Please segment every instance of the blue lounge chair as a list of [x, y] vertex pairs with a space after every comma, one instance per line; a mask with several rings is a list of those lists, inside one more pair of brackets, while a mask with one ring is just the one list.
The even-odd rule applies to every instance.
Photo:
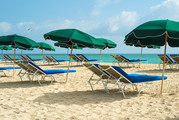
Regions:
[[[27, 67], [29, 71], [26, 72], [30, 72], [29, 76], [30, 74], [32, 75], [31, 80], [31, 82], [34, 78], [35, 77], [36, 77], [39, 83], [40, 86], [41, 84], [40, 80], [45, 80], [46, 77], [51, 77], [51, 84], [54, 80], [55, 82], [55, 79], [53, 75], [58, 75], [56, 74], [61, 75], [64, 73], [67, 73], [67, 70], [58, 69], [44, 70], [42, 69], [38, 66], [32, 62], [28, 61], [22, 61], [21, 63], [26, 67]], [[69, 73], [76, 72], [76, 70], [69, 70]], [[41, 76], [41, 79], [38, 79], [38, 76]]]
[[[8, 55], [4, 55], [4, 59], [5, 57], [7, 61], [9, 61], [13, 62], [14, 60], [14, 59], [13, 59]], [[21, 60], [19, 59], [15, 59], [15, 62], [16, 61]]]
[[53, 57], [54, 56], [47, 56], [48, 59], [52, 61], [51, 62], [56, 63], [65, 62], [69, 60], [58, 60]]
[[32, 59], [31, 57], [27, 55], [23, 55], [23, 56], [26, 60], [27, 61], [36, 62], [37, 61], [41, 61], [41, 59]]
[[[77, 61], [77, 65], [78, 64], [82, 63], [82, 60], [75, 55], [73, 54], [72, 53], [71, 57], [76, 63]], [[70, 54], [69, 55], [70, 57]]]
[[[104, 89], [108, 94], [109, 92], [107, 85], [108, 83], [112, 83], [114, 80], [111, 76], [99, 67], [99, 64], [95, 64], [85, 63], [87, 64], [82, 64], [91, 71], [93, 72], [93, 73], [89, 79], [88, 82], [89, 83], [92, 90], [93, 92], [93, 85], [98, 84], [98, 83], [100, 80], [103, 84]], [[94, 75], [98, 76], [100, 78], [96, 79], [93, 79]], [[94, 81], [95, 81], [95, 83], [91, 83]]]
[[[125, 98], [125, 95], [124, 90], [126, 85], [132, 85], [134, 89], [134, 85], [136, 88], [138, 92], [138, 94], [139, 97], [142, 90], [142, 88], [146, 87], [150, 87], [147, 85], [152, 85], [150, 84], [146, 84], [146, 86], [143, 86], [143, 84], [142, 85], [142, 86], [139, 91], [138, 91], [137, 86], [138, 83], [148, 83], [155, 81], [162, 80], [162, 76], [149, 75], [133, 74], [128, 74], [119, 67], [115, 66], [103, 65], [99, 65], [101, 69], [102, 68], [105, 71], [111, 76], [114, 78], [115, 78], [116, 82], [117, 82], [119, 87], [122, 92], [122, 93]], [[170, 86], [170, 82], [169, 80], [168, 88], [167, 89], [167, 93]], [[164, 80], [168, 79], [166, 78], [168, 77], [164, 76]]]
[[19, 58], [23, 61], [28, 61], [26, 58], [21, 55], [19, 55]]
[[93, 62], [100, 61], [97, 59], [90, 59], [90, 60], [87, 58], [82, 54], [77, 54], [78, 57], [84, 62]]
[[[168, 64], [170, 68], [173, 68], [174, 65], [176, 65], [176, 62], [171, 59], [167, 54], [166, 57], [165, 61], [166, 67]], [[159, 64], [159, 69], [161, 69], [160, 65], [161, 66], [163, 64], [164, 60], [164, 55], [162, 54], [158, 55], [157, 55], [160, 59], [161, 60]]]
[[44, 60], [45, 59], [44, 63], [46, 60], [47, 63], [51, 63], [52, 62], [47, 56], [43, 56]]
[[0, 71], [3, 72], [6, 77], [6, 75], [4, 71], [7, 70], [20, 69], [22, 68], [20, 67], [13, 67], [15, 68], [11, 67], [0, 67]]
[[179, 54], [170, 54], [170, 56], [174, 61], [176, 64], [179, 64]]

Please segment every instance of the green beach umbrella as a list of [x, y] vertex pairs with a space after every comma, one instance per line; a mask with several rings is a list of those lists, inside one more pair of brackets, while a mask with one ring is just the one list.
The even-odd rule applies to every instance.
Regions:
[[150, 21], [138, 26], [128, 34], [125, 37], [125, 38], [124, 42], [129, 45], [129, 44], [134, 45], [138, 44], [146, 46], [149, 45], [164, 46], [165, 44], [164, 55], [163, 69], [162, 76], [161, 91], [161, 95], [163, 91], [163, 83], [165, 68], [165, 64], [166, 52], [167, 42], [170, 47], [179, 47], [179, 22], [168, 20], [156, 20], [154, 21]]
[[[13, 35], [1, 36], [0, 37], [0, 45], [14, 45], [14, 62], [15, 64], [15, 59], [16, 49], [16, 45], [22, 46], [28, 48], [34, 47], [38, 47], [40, 45], [38, 44], [34, 41], [26, 37], [14, 34]], [[16, 69], [13, 69], [13, 77], [14, 75], [14, 70]]]
[[65, 83], [67, 82], [69, 69], [71, 58], [72, 53], [74, 45], [76, 44], [81, 46], [92, 48], [96, 48], [103, 49], [105, 45], [105, 44], [97, 40], [97, 39], [90, 35], [77, 29], [62, 29], [58, 30], [52, 31], [51, 32], [44, 34], [44, 38], [46, 39], [50, 39], [54, 41], [57, 41], [71, 45], [72, 45], [71, 49], [70, 58], [68, 66], [68, 70]]
[[41, 60], [43, 57], [43, 50], [56, 51], [55, 50], [55, 48], [49, 44], [48, 44], [44, 42], [38, 42], [39, 46], [39, 50], [40, 48], [42, 51], [42, 55]]
[[12, 47], [5, 45], [0, 45], [0, 50], [2, 50], [2, 56], [3, 54], [3, 50], [12, 50]]
[[[104, 43], [105, 44], [105, 48], [102, 49], [109, 48], [113, 48], [117, 47], [117, 44], [110, 40], [102, 38], [97, 38], [98, 41], [99, 39], [99, 41]], [[100, 51], [99, 64], [100, 62], [101, 56], [102, 48]]]

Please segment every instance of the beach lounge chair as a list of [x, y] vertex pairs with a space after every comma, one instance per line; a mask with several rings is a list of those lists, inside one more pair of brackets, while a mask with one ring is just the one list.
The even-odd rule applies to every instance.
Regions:
[[[114, 81], [112, 77], [107, 73], [100, 68], [99, 69], [99, 64], [92, 64], [88, 63], [86, 64], [82, 64], [91, 71], [93, 72], [93, 73], [89, 79], [88, 82], [89, 83], [92, 90], [93, 90], [93, 85], [98, 84], [99, 81], [101, 81], [103, 85], [104, 89], [108, 94], [109, 92], [107, 84], [112, 83]], [[96, 79], [93, 79], [94, 75], [98, 76], [100, 78]], [[92, 81], [95, 81], [95, 83], [92, 83]]]
[[[125, 86], [128, 85], [132, 85], [134, 89], [134, 85], [136, 88], [136, 89], [138, 92], [138, 95], [139, 97], [142, 90], [142, 88], [146, 87], [150, 87], [152, 85], [151, 82], [155, 81], [162, 80], [162, 76], [149, 75], [135, 74], [128, 74], [119, 67], [115, 66], [103, 65], [99, 65], [100, 67], [101, 68], [111, 76], [116, 79], [116, 83], [117, 82], [120, 89], [124, 97], [125, 97], [125, 92], [124, 94]], [[139, 91], [138, 91], [137, 87], [137, 83], [138, 84], [141, 83], [146, 83], [144, 87], [144, 84], [142, 84], [142, 86]], [[170, 86], [170, 82], [169, 80], [168, 88], [167, 89], [167, 93]], [[164, 76], [164, 80], [168, 79], [166, 78], [168, 77]]]
[[23, 55], [23, 56], [26, 60], [27, 61], [36, 62], [37, 61], [41, 61], [41, 59], [33, 59], [28, 55]]
[[131, 60], [127, 58], [122, 55], [118, 55], [119, 59], [121, 59], [122, 64], [123, 63], [127, 63], [127, 65], [135, 63], [146, 62], [147, 62], [147, 60], [133, 59]]
[[179, 64], [179, 54], [170, 54], [170, 56], [174, 61], [175, 62], [177, 63], [175, 64]]
[[[166, 67], [168, 64], [170, 68], [173, 68], [174, 65], [176, 65], [176, 62], [171, 59], [167, 54], [166, 57], [165, 61]], [[160, 59], [161, 60], [159, 64], [159, 69], [161, 69], [160, 65], [161, 66], [163, 64], [164, 60], [164, 55], [157, 55]]]
[[13, 67], [15, 68], [11, 67], [0, 67], [0, 72], [3, 72], [4, 76], [6, 76], [6, 73], [3, 71], [16, 69], [21, 69], [21, 67]]
[[54, 63], [58, 63], [59, 64], [61, 62], [66, 62], [68, 60], [58, 60], [56, 59], [52, 56], [47, 56], [47, 57], [50, 61]]
[[[71, 57], [76, 63], [77, 61], [77, 65], [78, 64], [82, 63], [82, 60], [75, 55], [73, 54], [72, 53]], [[69, 56], [70, 56], [70, 55], [69, 54]]]
[[47, 56], [43, 56], [44, 60], [45, 59], [44, 63], [46, 60], [47, 63], [51, 63], [52, 62]]
[[19, 55], [19, 58], [23, 61], [27, 61], [26, 58], [21, 55]]
[[[14, 59], [13, 59], [8, 55], [3, 55], [4, 57], [3, 58], [7, 61], [13, 62], [14, 60]], [[19, 59], [15, 59], [15, 62], [16, 61], [21, 60]]]
[[82, 61], [83, 62], [95, 62], [100, 60], [94, 59], [90, 59], [90, 60], [82, 54], [77, 54], [77, 55]]
[[[5, 62], [10, 61], [10, 60], [3, 55], [1, 55], [1, 56]], [[12, 61], [11, 60], [11, 62], [12, 62]]]
[[[40, 86], [41, 84], [42, 79], [44, 81], [46, 77], [51, 77], [51, 84], [54, 80], [55, 82], [55, 79], [53, 75], [62, 75], [63, 73], [67, 73], [67, 70], [58, 69], [44, 70], [42, 69], [38, 66], [32, 62], [28, 61], [21, 61], [21, 62], [24, 66], [28, 68], [29, 71], [26, 72], [30, 72], [31, 76], [32, 74], [31, 81], [33, 81], [34, 77], [36, 77], [39, 83]], [[69, 70], [69, 73], [76, 72], [76, 70]], [[39, 79], [38, 76], [42, 77]]]
[[118, 64], [122, 62], [122, 59], [118, 56], [120, 55], [109, 55], [112, 56], [115, 60], [112, 62], [113, 64], [118, 63]]

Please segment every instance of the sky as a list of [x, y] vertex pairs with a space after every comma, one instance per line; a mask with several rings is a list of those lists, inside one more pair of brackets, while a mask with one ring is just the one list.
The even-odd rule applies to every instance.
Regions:
[[[179, 0], [27, 0], [0, 0], [1, 7], [0, 8], [0, 36], [12, 34], [16, 34], [28, 37], [37, 42], [45, 42], [50, 44], [54, 46], [55, 41], [49, 40], [45, 40], [43, 36], [46, 33], [54, 30], [63, 29], [75, 28], [87, 33], [95, 37], [100, 38], [105, 38], [117, 43], [117, 47], [113, 49], [107, 49], [103, 50], [103, 53], [140, 53], [141, 49], [125, 45], [124, 42], [125, 35], [126, 35], [136, 27], [141, 24], [148, 21], [155, 20], [164, 19], [168, 19], [176, 21], [179, 21]], [[92, 49], [86, 48], [82, 50], [74, 50], [73, 53], [99, 53], [99, 49]], [[159, 49], [152, 49], [144, 48], [143, 53], [164, 53], [164, 46]], [[66, 53], [67, 50], [64, 48], [55, 47], [56, 51], [54, 52], [46, 51], [43, 53], [50, 54], [61, 54]], [[167, 53], [178, 53], [179, 48], [172, 48], [167, 45]], [[24, 51], [24, 53], [31, 53], [40, 54], [42, 50], [36, 49], [33, 51]], [[12, 51], [8, 51], [5, 53], [13, 53]], [[20, 53], [20, 50], [17, 50], [17, 53]]]

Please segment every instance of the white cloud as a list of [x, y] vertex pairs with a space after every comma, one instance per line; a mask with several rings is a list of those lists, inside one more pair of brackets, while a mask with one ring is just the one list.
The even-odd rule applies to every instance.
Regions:
[[19, 22], [21, 23], [17, 23], [17, 27], [20, 28], [24, 28], [28, 29], [32, 27], [31, 26], [35, 23], [31, 22]]
[[135, 25], [138, 19], [137, 14], [138, 13], [134, 12], [123, 11], [120, 15], [109, 18], [107, 23], [109, 27], [109, 31], [111, 32], [115, 32], [119, 30], [120, 28], [124, 28], [124, 30], [127, 26], [127, 28], [131, 27]]
[[11, 30], [12, 26], [10, 23], [6, 22], [0, 22], [0, 32], [7, 32]]
[[96, 16], [100, 14], [101, 13], [101, 9], [107, 5], [110, 1], [111, 0], [97, 0], [93, 10], [92, 10], [91, 14], [92, 16]]
[[156, 10], [162, 7], [173, 8], [179, 9], [179, 0], [166, 0], [164, 1], [160, 4], [153, 6], [149, 9], [153, 10]]

